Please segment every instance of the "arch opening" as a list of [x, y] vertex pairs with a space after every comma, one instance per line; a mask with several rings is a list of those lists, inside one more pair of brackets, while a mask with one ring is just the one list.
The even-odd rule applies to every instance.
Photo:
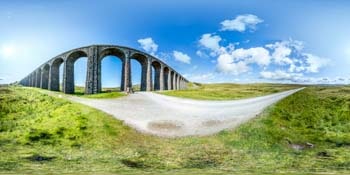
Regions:
[[147, 69], [147, 57], [141, 54], [137, 53], [134, 53], [130, 58], [131, 70], [131, 79], [132, 87], [134, 91], [146, 91], [146, 87], [147, 85], [146, 81]]
[[109, 56], [113, 56], [117, 57], [121, 59], [124, 59], [125, 57], [125, 55], [123, 51], [117, 48], [106, 48], [108, 49], [103, 49], [105, 50], [101, 51], [100, 55], [101, 61], [104, 57]]
[[161, 64], [157, 61], [153, 61], [152, 64], [152, 73], [153, 77], [152, 75], [153, 90], [160, 90], [160, 86], [162, 85], [160, 85], [161, 81], [160, 83], [160, 78]]
[[109, 48], [102, 51], [101, 50], [99, 63], [101, 72], [99, 76], [101, 76], [100, 79], [100, 87], [99, 92], [103, 92], [120, 91], [122, 86], [124, 82], [123, 71], [123, 63], [125, 59], [125, 55], [123, 51], [119, 49], [115, 48]]
[[87, 73], [87, 55], [85, 52], [81, 51], [77, 51], [72, 53], [67, 57], [67, 59], [65, 63], [65, 67], [64, 72], [65, 70], [64, 85], [64, 92], [70, 94], [74, 94], [72, 93], [79, 94], [84, 94], [85, 92], [85, 88]]
[[177, 90], [177, 80], [178, 76], [175, 72], [173, 79], [173, 90]]
[[164, 79], [163, 77], [164, 81], [164, 90], [169, 90], [169, 86], [167, 85], [169, 85], [168, 80], [169, 82], [169, 74], [170, 76], [169, 72], [169, 68], [168, 67], [164, 67]]
[[174, 80], [175, 72], [173, 71], [171, 71], [170, 76], [169, 86], [169, 90], [174, 90]]

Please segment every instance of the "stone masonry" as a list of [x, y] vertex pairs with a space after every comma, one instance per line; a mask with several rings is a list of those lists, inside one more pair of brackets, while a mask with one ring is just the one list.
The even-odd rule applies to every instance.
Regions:
[[141, 65], [141, 91], [164, 90], [178, 90], [187, 88], [187, 84], [189, 81], [166, 64], [160, 60], [146, 53], [130, 48], [121, 46], [109, 45], [90, 45], [92, 46], [83, 47], [71, 50], [61, 54], [49, 60], [20, 81], [20, 84], [26, 86], [37, 87], [54, 91], [59, 91], [60, 89], [59, 74], [60, 76], [59, 69], [60, 65], [63, 64], [63, 72], [62, 91], [65, 93], [70, 94], [74, 93], [74, 65], [75, 61], [82, 57], [87, 57], [87, 68], [85, 88], [85, 94], [93, 94], [101, 92], [102, 88], [101, 83], [101, 63], [103, 58], [107, 56], [115, 56], [120, 59], [122, 63], [121, 78], [121, 91], [126, 91], [127, 89], [132, 87], [131, 78], [131, 65], [130, 60], [133, 59], [137, 60]]

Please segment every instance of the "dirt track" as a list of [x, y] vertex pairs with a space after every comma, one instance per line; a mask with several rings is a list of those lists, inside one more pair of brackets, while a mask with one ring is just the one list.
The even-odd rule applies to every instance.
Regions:
[[185, 99], [161, 95], [156, 93], [148, 92], [139, 92], [121, 98], [113, 99], [89, 99], [72, 96], [66, 97], [73, 101], [81, 103], [101, 110], [112, 115], [117, 119], [125, 121], [126, 124], [142, 132], [163, 136], [170, 137], [194, 135], [209, 135], [228, 128], [232, 128], [254, 117], [261, 112], [268, 106], [302, 89], [291, 90], [260, 97], [239, 100], [223, 101], [209, 101]]

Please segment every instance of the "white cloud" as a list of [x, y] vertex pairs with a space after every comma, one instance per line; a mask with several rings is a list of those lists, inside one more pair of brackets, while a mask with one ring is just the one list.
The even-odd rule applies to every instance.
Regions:
[[187, 74], [183, 74], [184, 77], [192, 81], [192, 82], [207, 83], [212, 83], [225, 82], [222, 77], [223, 76], [218, 76], [220, 75], [214, 72], [207, 72], [205, 73], [199, 73]]
[[158, 49], [158, 45], [155, 43], [151, 37], [147, 37], [149, 38], [145, 38], [137, 40], [138, 42], [144, 50], [154, 56], [155, 56], [156, 53]]
[[266, 66], [270, 64], [270, 58], [269, 51], [262, 47], [254, 47], [256, 48], [242, 49], [242, 48], [234, 50], [231, 54], [234, 59], [236, 60], [240, 60], [244, 61], [248, 63], [257, 63], [257, 64], [262, 66], [264, 65]]
[[271, 56], [277, 64], [282, 65], [288, 64], [289, 65], [293, 63], [292, 59], [289, 58], [292, 52], [292, 48], [289, 47], [288, 42], [275, 42], [277, 43], [267, 45], [266, 47], [270, 48], [274, 50]]
[[321, 58], [315, 55], [307, 53], [303, 53], [302, 51], [303, 47], [304, 47], [302, 42], [300, 41], [290, 39], [286, 41], [276, 42], [274, 44], [270, 44], [266, 45], [266, 47], [272, 50], [272, 58], [274, 63], [278, 65], [289, 65], [289, 67], [288, 71], [291, 72], [300, 72], [315, 73], [319, 72], [320, 68], [327, 66], [329, 62], [329, 60], [324, 58]]
[[327, 77], [319, 77], [317, 78], [310, 78], [311, 80], [310, 82], [313, 84], [346, 84], [350, 82], [346, 82], [346, 78], [342, 77], [331, 78]]
[[196, 50], [196, 55], [202, 58], [208, 58], [209, 56], [205, 53], [199, 50], [197, 52]]
[[306, 68], [307, 72], [315, 73], [319, 72], [319, 69], [326, 66], [327, 64], [328, 66], [329, 61], [328, 59], [322, 58], [319, 57], [312, 54], [306, 53], [304, 54], [302, 54], [306, 57], [306, 61], [308, 65]]
[[215, 77], [216, 76], [212, 73], [205, 73], [203, 74], [198, 74], [186, 75], [186, 79], [187, 78], [191, 79], [191, 81], [198, 82], [205, 82], [212, 81]]
[[242, 61], [235, 62], [233, 56], [226, 53], [219, 56], [217, 60], [217, 64], [216, 66], [218, 71], [220, 72], [227, 73], [231, 74], [236, 75], [249, 71], [249, 68], [246, 62]]
[[337, 77], [337, 81], [346, 81], [346, 79], [342, 77]]
[[275, 63], [279, 65], [290, 65], [289, 71], [292, 72], [297, 70], [302, 71], [294, 64], [302, 64], [303, 62], [302, 60], [296, 59], [291, 57], [294, 51], [294, 53], [296, 53], [300, 54], [303, 48], [304, 47], [302, 42], [300, 41], [290, 39], [285, 41], [276, 42], [272, 44], [268, 44], [265, 46], [273, 51], [271, 55], [274, 62]]
[[288, 72], [281, 70], [278, 70], [274, 71], [261, 71], [260, 74], [260, 78], [266, 79], [267, 80], [291, 82], [295, 83], [312, 84], [346, 84], [350, 82], [350, 78], [347, 82], [347, 77], [337, 77], [333, 78], [325, 77], [310, 77], [306, 76], [301, 73], [294, 73]]
[[301, 64], [297, 66], [295, 63], [297, 61], [295, 60], [294, 59], [292, 64], [290, 64], [290, 66], [288, 70], [290, 72], [302, 72], [306, 70], [306, 68], [302, 65], [300, 65], [304, 63], [303, 62], [299, 63]]
[[281, 70], [277, 70], [273, 72], [269, 71], [264, 71], [260, 72], [261, 79], [262, 78], [272, 80], [289, 80], [294, 82], [296, 81], [300, 81], [303, 76], [303, 74], [299, 73], [292, 73]]
[[222, 40], [220, 36], [216, 35], [208, 34], [204, 34], [200, 37], [202, 38], [199, 40], [200, 47], [201, 46], [205, 48], [210, 50], [211, 51], [210, 55], [212, 56], [216, 56], [216, 54], [220, 52], [220, 47], [219, 42]]
[[266, 66], [270, 64], [270, 58], [269, 51], [264, 48], [260, 47], [255, 47], [257, 48], [242, 49], [242, 48], [231, 51], [231, 53], [224, 53], [218, 56], [217, 61], [217, 71], [230, 74], [237, 75], [250, 71], [249, 64], [256, 64], [262, 66]]
[[221, 30], [224, 31], [236, 31], [243, 32], [248, 29], [250, 29], [254, 30], [257, 24], [261, 23], [264, 21], [255, 15], [250, 14], [246, 14], [244, 15], [238, 15], [235, 19], [229, 20], [225, 20], [221, 22]]
[[[320, 71], [320, 69], [328, 65], [329, 61], [330, 60], [311, 54], [303, 52], [304, 46], [303, 42], [291, 39], [276, 42], [262, 46], [247, 48], [235, 48], [240, 45], [236, 43], [228, 43], [225, 47], [219, 43], [223, 40], [219, 35], [207, 33], [202, 35], [199, 41], [199, 45], [201, 48], [195, 53], [201, 57], [208, 57], [208, 56], [216, 58], [216, 61], [211, 59], [210, 61], [216, 65], [216, 71], [222, 73], [235, 75], [239, 75], [245, 73], [249, 74], [260, 73], [260, 78], [269, 80], [299, 82], [314, 82], [316, 79], [307, 77], [311, 73], [316, 73]], [[263, 21], [253, 15], [242, 15], [233, 20], [226, 20], [221, 23], [223, 26], [222, 30], [231, 30], [244, 31], [248, 29], [254, 29], [255, 25]], [[251, 19], [245, 19], [245, 17]], [[337, 81], [342, 81], [338, 79]]]
[[347, 80], [343, 77], [337, 77], [337, 80], [340, 81], [345, 81]]
[[[281, 77], [280, 79], [288, 79], [294, 81], [305, 73], [317, 73], [322, 68], [328, 65], [329, 61], [328, 59], [321, 58], [312, 54], [302, 52], [303, 46], [302, 42], [298, 41], [290, 40], [285, 41], [277, 42], [272, 44], [268, 44], [263, 47], [255, 47], [246, 49], [242, 48], [236, 49], [230, 43], [227, 47], [219, 46], [221, 52], [218, 52], [217, 63], [216, 67], [218, 72], [229, 73], [234, 75], [238, 75], [242, 73], [249, 72], [253, 64], [259, 65], [264, 71], [261, 75], [262, 78], [271, 79], [279, 79], [276, 77]], [[276, 71], [267, 71], [272, 68], [275, 69], [283, 69]], [[288, 72], [284, 71], [287, 70]]]
[[191, 59], [188, 55], [183, 53], [179, 51], [175, 51], [177, 50], [173, 51], [173, 55], [176, 61], [178, 61], [188, 64], [190, 64]]

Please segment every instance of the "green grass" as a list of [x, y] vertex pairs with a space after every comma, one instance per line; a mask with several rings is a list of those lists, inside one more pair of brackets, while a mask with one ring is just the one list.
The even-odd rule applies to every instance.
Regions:
[[124, 92], [120, 92], [120, 88], [103, 88], [101, 93], [96, 94], [85, 94], [85, 87], [77, 86], [75, 86], [75, 92], [76, 93], [72, 94], [80, 97], [89, 98], [101, 99], [108, 98], [117, 98], [122, 97], [126, 95]]
[[[211, 136], [199, 137], [190, 137], [170, 139], [141, 134], [126, 126], [120, 121], [104, 113], [80, 104], [69, 102], [61, 98], [55, 98], [31, 89], [18, 87], [0, 88], [0, 173], [29, 174], [60, 174], [64, 173], [77, 174], [216, 174], [260, 174], [264, 173], [273, 174], [279, 173], [290, 174], [296, 173], [300, 174], [323, 173], [350, 174], [350, 86], [344, 87], [309, 87], [293, 95], [286, 98], [268, 109], [260, 116], [242, 125], [234, 130], [227, 130]], [[298, 150], [292, 149], [292, 145], [305, 145], [309, 142], [315, 146]]]
[[216, 84], [208, 84], [190, 83], [187, 89], [183, 90], [170, 91], [166, 91], [160, 92], [161, 94], [179, 97], [185, 98], [189, 98], [203, 100], [229, 100], [246, 98], [260, 96], [292, 89], [300, 87], [300, 85], [276, 84], [268, 84], [264, 83], [256, 84], [232, 84], [228, 83]]
[[[104, 98], [117, 98], [122, 97], [126, 95], [124, 92], [121, 92], [119, 87], [115, 88], [102, 88], [102, 92], [101, 92], [97, 94], [85, 94], [85, 87], [79, 86], [75, 86], [75, 93], [72, 95], [80, 96], [78, 97], [91, 98], [101, 99]], [[136, 91], [140, 91], [140, 86], [138, 85], [133, 85], [133, 90]]]
[[82, 97], [89, 98], [97, 98], [95, 99], [104, 98], [117, 98], [125, 96], [126, 94], [122, 92], [105, 92], [101, 91], [103, 92], [96, 94], [83, 95]]

